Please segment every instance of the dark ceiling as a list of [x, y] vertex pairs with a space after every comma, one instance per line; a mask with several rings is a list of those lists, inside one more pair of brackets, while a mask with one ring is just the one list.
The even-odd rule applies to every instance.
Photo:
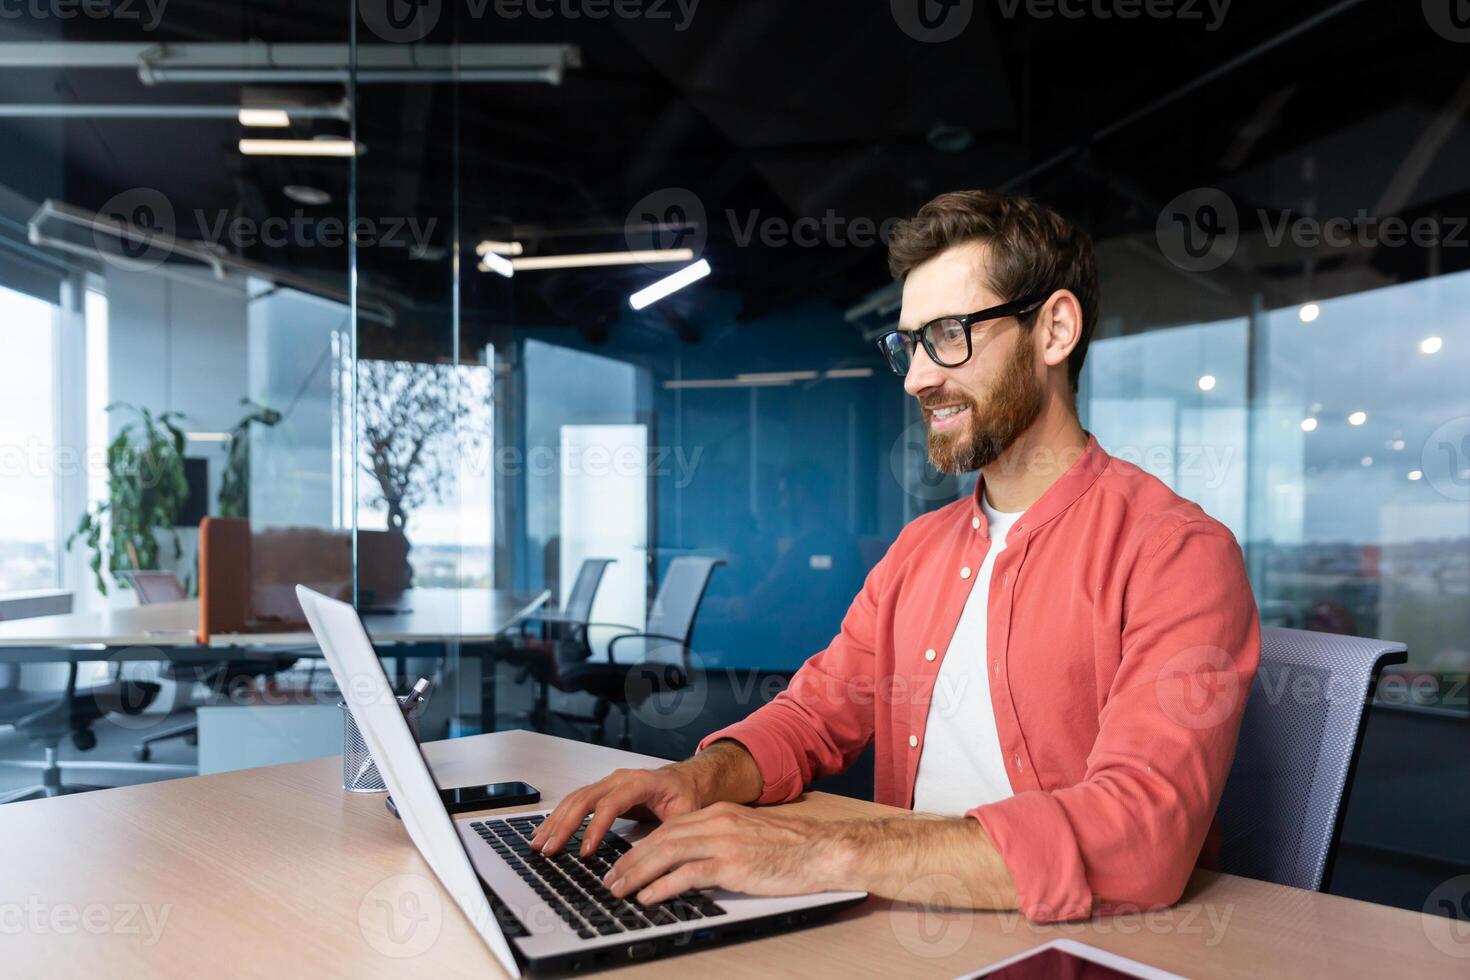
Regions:
[[[628, 247], [624, 230], [634, 204], [666, 188], [686, 188], [704, 205], [714, 281], [739, 293], [746, 320], [816, 299], [844, 308], [886, 282], [882, 247], [837, 241], [810, 248], [741, 246], [739, 238], [753, 219], [833, 216], [841, 222], [906, 216], [939, 190], [999, 185], [1034, 194], [1085, 224], [1100, 242], [1148, 243], [1162, 203], [1201, 184], [1228, 188], [1243, 207], [1349, 214], [1375, 205], [1403, 166], [1413, 139], [1466, 84], [1470, 50], [1429, 30], [1416, 2], [1235, 2], [1212, 31], [1208, 4], [1194, 4], [1204, 21], [1037, 18], [1003, 13], [1012, 3], [976, 3], [971, 27], [950, 43], [922, 44], [900, 30], [888, 3], [703, 0], [685, 31], [672, 20], [472, 17], [469, 0], [443, 0], [443, 16], [428, 43], [574, 43], [582, 59], [563, 84], [376, 84], [357, 91], [359, 216], [434, 218], [434, 244], [447, 247], [458, 219], [462, 242], [515, 235], [541, 251]], [[3, 120], [0, 129], [13, 151], [5, 182], [33, 197], [54, 196], [92, 209], [127, 187], [161, 187], [177, 212], [263, 216], [298, 211], [281, 188], [300, 183], [328, 191], [334, 200], [320, 212], [346, 214], [351, 166], [344, 160], [242, 158], [235, 121], [41, 121]], [[171, 0], [158, 31], [109, 22], [0, 23], [9, 38], [129, 41], [345, 41], [351, 6], [314, 0]], [[621, 316], [627, 292], [650, 280], [650, 269], [525, 274], [512, 283], [467, 270], [461, 301], [467, 319], [508, 315], [521, 324], [577, 324], [592, 341]], [[146, 88], [131, 71], [0, 69], [10, 101], [239, 103], [240, 86], [170, 84]], [[1411, 250], [1319, 258], [1279, 251], [1224, 271], [1243, 297], [1354, 263], [1390, 279], [1426, 275], [1426, 257]], [[363, 281], [411, 298], [407, 319], [440, 316], [451, 301], [450, 268], [442, 253], [367, 249], [361, 259]], [[1433, 157], [1399, 209], [1469, 214], [1462, 123], [1453, 152]], [[345, 281], [345, 249], [255, 247], [257, 259]], [[348, 132], [344, 122], [298, 124], [295, 135]], [[1166, 320], [1177, 313], [1139, 301], [1135, 318]], [[668, 316], [685, 340], [698, 335], [672, 305]], [[327, 97], [340, 88], [295, 88], [298, 98]], [[1434, 259], [1465, 266], [1465, 255]]]

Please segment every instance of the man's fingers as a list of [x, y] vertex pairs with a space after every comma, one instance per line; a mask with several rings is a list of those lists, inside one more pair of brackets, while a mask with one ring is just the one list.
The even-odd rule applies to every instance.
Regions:
[[719, 863], [712, 859], [703, 859], [684, 863], [668, 874], [652, 882], [637, 893], [636, 901], [644, 906], [660, 903], [692, 889], [716, 887], [721, 885]]
[[616, 819], [645, 796], [637, 785], [621, 787], [619, 790], [609, 793], [596, 803], [591, 820], [584, 834], [580, 852], [584, 857], [595, 850]]
[[616, 862], [605, 883], [615, 896], [624, 897], [639, 889], [683, 863], [708, 857], [714, 852], [715, 844], [707, 835], [667, 835], [655, 842], [651, 837], [634, 846]]
[[532, 844], [544, 853], [555, 853], [580, 825], [582, 820], [592, 808], [592, 799], [599, 786], [595, 784], [576, 792], [562, 801], [543, 824], [539, 831], [542, 836], [539, 845]]

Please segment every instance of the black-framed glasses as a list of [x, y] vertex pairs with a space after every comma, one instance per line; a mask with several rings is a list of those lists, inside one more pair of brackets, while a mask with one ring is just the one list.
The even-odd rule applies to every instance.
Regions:
[[893, 330], [879, 337], [877, 342], [893, 371], [903, 377], [911, 366], [916, 346], [921, 343], [931, 360], [941, 367], [954, 368], [965, 364], [973, 354], [972, 329], [975, 324], [1014, 316], [1019, 317], [1035, 312], [1050, 297], [1049, 293], [1034, 295], [969, 314], [936, 318], [914, 331]]

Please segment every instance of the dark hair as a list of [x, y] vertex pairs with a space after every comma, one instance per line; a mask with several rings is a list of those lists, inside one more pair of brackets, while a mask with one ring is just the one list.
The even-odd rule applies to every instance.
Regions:
[[1099, 293], [1097, 263], [1092, 241], [1086, 232], [1051, 209], [1027, 198], [995, 191], [973, 190], [944, 193], [925, 204], [914, 217], [896, 224], [889, 239], [889, 268], [895, 279], [903, 280], [913, 269], [950, 248], [970, 242], [981, 242], [990, 246], [989, 284], [1005, 303], [1030, 295], [1068, 289], [1079, 299], [1082, 315], [1081, 335], [1067, 362], [1071, 390], [1076, 391], [1089, 342], [1096, 325]]

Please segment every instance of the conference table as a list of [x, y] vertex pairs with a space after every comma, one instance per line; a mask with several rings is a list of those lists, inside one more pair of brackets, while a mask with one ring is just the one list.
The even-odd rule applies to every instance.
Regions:
[[[0, 923], [7, 976], [136, 976], [194, 978], [208, 975], [481, 978], [504, 975], [377, 795], [343, 793], [336, 757], [0, 806]], [[875, 897], [807, 929], [612, 970], [612, 976], [769, 978], [956, 977], [1054, 938], [1070, 938], [1188, 977], [1465, 977], [1470, 971], [1470, 933], [1453, 920], [1221, 874], [1196, 872], [1181, 902], [1169, 909], [1039, 926], [1014, 913], [941, 910]], [[511, 731], [425, 744], [425, 753], [440, 786], [525, 779], [540, 788], [544, 807], [616, 767], [656, 767], [665, 760], [528, 732]], [[900, 812], [873, 803], [810, 792], [786, 809], [818, 819], [870, 819]]]
[[[302, 648], [315, 651], [315, 641], [305, 626], [211, 635], [206, 643], [200, 643], [198, 600], [189, 600], [0, 622], [0, 662], [57, 662], [110, 660], [169, 660], [182, 663], [203, 663], [271, 656], [272, 651]], [[521, 593], [502, 590], [413, 588], [406, 591], [395, 612], [364, 614], [363, 621], [375, 644], [395, 646], [456, 641], [465, 644], [487, 643], [534, 613], [549, 600], [551, 592]]]

